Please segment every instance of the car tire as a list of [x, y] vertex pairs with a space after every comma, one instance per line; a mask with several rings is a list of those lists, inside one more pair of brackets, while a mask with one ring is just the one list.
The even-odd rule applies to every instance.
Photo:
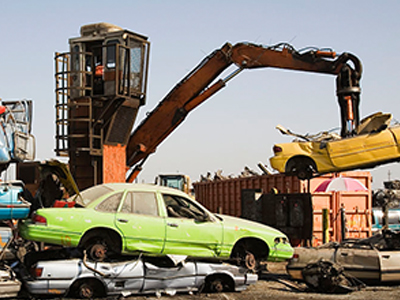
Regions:
[[297, 157], [290, 159], [287, 163], [285, 169], [286, 173], [297, 176], [300, 180], [312, 179], [314, 173], [316, 173], [317, 169], [315, 163], [311, 158], [305, 157]]
[[234, 291], [234, 284], [233, 280], [229, 276], [221, 274], [216, 274], [210, 276], [206, 278], [205, 283], [205, 289], [204, 287], [205, 292], [215, 293], [230, 292]]

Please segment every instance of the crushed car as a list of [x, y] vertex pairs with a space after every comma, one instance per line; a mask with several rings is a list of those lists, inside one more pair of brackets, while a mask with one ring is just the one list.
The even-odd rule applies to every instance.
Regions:
[[[50, 260], [40, 260], [36, 262], [30, 260], [26, 266], [28, 270], [20, 268], [22, 278], [27, 291], [33, 295], [66, 295], [79, 298], [88, 298], [108, 296], [126, 296], [138, 294], [155, 294], [159, 296], [165, 294], [173, 296], [177, 293], [206, 292], [225, 292], [242, 291], [248, 286], [257, 282], [258, 276], [244, 268], [223, 263], [212, 263], [186, 260], [186, 257], [175, 257], [171, 256], [157, 257], [146, 257], [140, 256], [121, 261], [95, 262], [86, 260], [86, 257], [55, 260], [50, 259], [53, 255], [49, 253]], [[45, 251], [42, 259], [46, 256]]]
[[4, 264], [0, 264], [0, 298], [13, 298], [17, 297], [18, 293], [20, 292], [21, 286], [21, 282], [17, 279], [16, 275], [12, 269], [8, 266]]
[[362, 168], [371, 168], [377, 165], [400, 160], [400, 146], [398, 142], [400, 139], [400, 124], [389, 125], [393, 115], [389, 114], [377, 113], [362, 120], [354, 135], [349, 137], [343, 138], [333, 132], [324, 132], [314, 135], [302, 135], [296, 134], [278, 125], [277, 128], [281, 133], [297, 137], [296, 140], [291, 143], [274, 144], [273, 149], [274, 156], [270, 158], [270, 163], [272, 167], [279, 172], [297, 176], [301, 179], [309, 179], [315, 174], [322, 174]]
[[340, 243], [332, 242], [313, 248], [297, 247], [294, 252], [293, 257], [289, 262], [287, 266], [287, 272], [293, 279], [304, 281], [304, 277], [303, 270], [311, 264], [315, 264], [322, 260], [334, 263], [342, 267], [347, 274], [367, 284], [374, 283], [389, 283], [400, 282], [400, 232], [387, 230], [364, 239], [352, 239], [346, 240]]
[[222, 259], [230, 259], [241, 261], [250, 269], [256, 268], [261, 260], [284, 261], [292, 257], [293, 250], [286, 235], [278, 230], [265, 225], [238, 218], [212, 213], [184, 193], [175, 189], [160, 186], [145, 184], [111, 183], [94, 186], [81, 192], [80, 196], [66, 201], [76, 201], [77, 205], [72, 208], [46, 208], [37, 210], [33, 217], [19, 223], [19, 232], [22, 237], [29, 240], [71, 247], [81, 247], [87, 250], [90, 259], [101, 260], [114, 254], [132, 254], [137, 253], [167, 255], [181, 255]]

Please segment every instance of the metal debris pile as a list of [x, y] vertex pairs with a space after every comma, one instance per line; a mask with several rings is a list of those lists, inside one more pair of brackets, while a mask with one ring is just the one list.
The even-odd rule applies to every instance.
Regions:
[[271, 173], [266, 165], [259, 163], [258, 166], [262, 172], [260, 173], [252, 169], [247, 166], [244, 167], [243, 171], [242, 171], [237, 175], [236, 176], [231, 174], [226, 176], [222, 174], [224, 170], [218, 169], [213, 175], [211, 172], [207, 172], [206, 175], [200, 175], [200, 182], [205, 182], [222, 180], [226, 180], [238, 178], [243, 178], [255, 176], [266, 175], [270, 175]]
[[366, 285], [363, 283], [345, 272], [343, 267], [338, 264], [328, 261], [322, 259], [315, 263], [310, 264], [305, 267], [302, 271], [302, 275], [308, 287], [311, 291], [323, 293], [347, 293], [358, 290]]
[[398, 208], [400, 205], [400, 181], [398, 180], [392, 180], [394, 181], [390, 181], [384, 182], [384, 189], [380, 189], [376, 190], [373, 194], [373, 206], [376, 207], [383, 207], [387, 205], [389, 209], [390, 208]]

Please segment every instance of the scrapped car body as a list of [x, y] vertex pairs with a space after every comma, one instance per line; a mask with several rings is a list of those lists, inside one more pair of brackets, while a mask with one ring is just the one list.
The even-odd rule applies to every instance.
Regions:
[[256, 274], [250, 273], [244, 268], [222, 263], [218, 264], [212, 263], [189, 261], [182, 261], [176, 262], [167, 257], [159, 258], [137, 258], [133, 260], [116, 262], [89, 262], [79, 259], [39, 261], [32, 267], [30, 276], [24, 275], [24, 284], [30, 293], [36, 295], [64, 295], [68, 293], [71, 297], [88, 298], [116, 295], [128, 296], [132, 294], [146, 294], [155, 293], [159, 295], [163, 293], [173, 295], [178, 292], [195, 292], [201, 290], [215, 292], [242, 291], [249, 285], [256, 283], [258, 278]]
[[178, 190], [154, 185], [119, 183], [98, 185], [83, 191], [77, 201], [83, 207], [65, 208], [51, 208], [39, 209], [31, 220], [25, 220], [19, 224], [20, 235], [25, 239], [70, 247], [81, 247], [88, 250], [89, 257], [102, 260], [106, 253], [129, 254], [139, 253], [165, 255], [180, 255], [224, 259], [234, 258], [243, 259], [253, 267], [256, 260], [284, 261], [292, 256], [293, 250], [285, 234], [268, 226], [238, 218], [213, 214], [192, 199], [186, 194]]
[[355, 240], [347, 240], [341, 243], [329, 243], [316, 248], [306, 248], [300, 247], [296, 248], [293, 257], [289, 262], [287, 266], [287, 270], [290, 276], [296, 280], [303, 280], [302, 270], [311, 264], [317, 263], [322, 260], [338, 264], [343, 267], [346, 273], [366, 283], [381, 283], [400, 282], [400, 233], [396, 233], [391, 231], [386, 231], [365, 239]]
[[4, 183], [0, 185], [0, 220], [22, 219], [28, 217], [30, 210], [31, 204], [25, 200], [22, 196], [23, 192], [23, 187], [11, 184]]
[[270, 158], [270, 163], [273, 168], [281, 173], [293, 174], [298, 176], [302, 179], [310, 178], [314, 173], [321, 174], [357, 169], [370, 168], [381, 164], [400, 160], [400, 146], [398, 142], [400, 139], [400, 126], [399, 124], [383, 129], [385, 126], [369, 132], [355, 135], [351, 137], [341, 138], [333, 137], [329, 135], [324, 138], [313, 139], [305, 137], [306, 141], [295, 141], [291, 143], [275, 144], [273, 148], [274, 156]]
[[16, 298], [21, 288], [21, 282], [17, 279], [15, 274], [11, 269], [10, 267], [9, 267], [4, 266], [0, 267], [0, 298]]

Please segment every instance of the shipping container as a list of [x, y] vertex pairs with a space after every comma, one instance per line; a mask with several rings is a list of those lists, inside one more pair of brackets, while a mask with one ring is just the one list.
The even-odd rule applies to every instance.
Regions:
[[[242, 208], [242, 190], [246, 190], [257, 189], [259, 193], [265, 194], [270, 193], [283, 193], [290, 194], [311, 192], [312, 196], [313, 220], [313, 245], [318, 245], [322, 243], [322, 209], [328, 209], [329, 215], [329, 235], [328, 239], [331, 241], [340, 241], [342, 238], [341, 211], [344, 210], [345, 214], [345, 238], [361, 238], [370, 236], [372, 227], [372, 207], [371, 186], [372, 178], [370, 172], [361, 172], [353, 171], [351, 172], [329, 174], [314, 178], [309, 181], [305, 180], [300, 180], [294, 176], [287, 176], [283, 174], [266, 175], [199, 182], [193, 184], [196, 200], [201, 203], [211, 211], [224, 214], [239, 217], [243, 216], [243, 210], [252, 211], [258, 208], [250, 207]], [[318, 186], [323, 182], [340, 176], [353, 178], [358, 180], [366, 187], [366, 191], [345, 191], [315, 192]], [[254, 206], [260, 205], [255, 203]]]

